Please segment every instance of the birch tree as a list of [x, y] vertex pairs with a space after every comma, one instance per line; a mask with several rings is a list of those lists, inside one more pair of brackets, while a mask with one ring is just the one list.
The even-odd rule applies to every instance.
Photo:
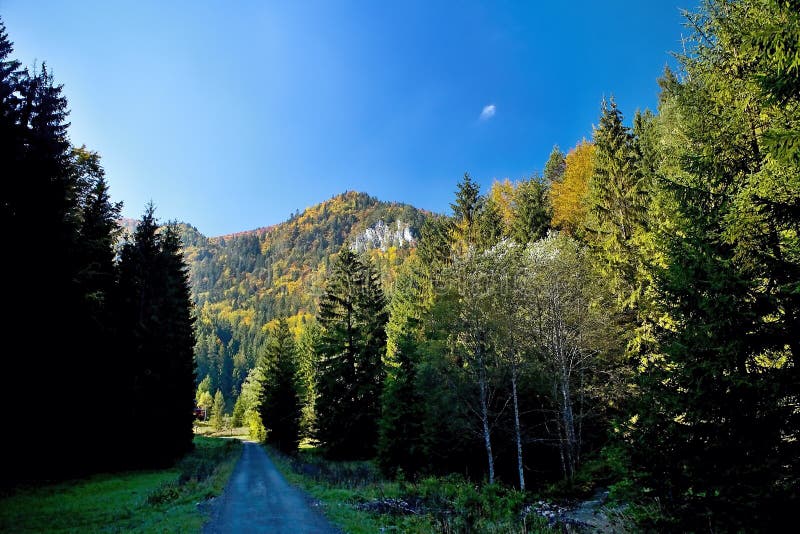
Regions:
[[583, 419], [590, 413], [590, 386], [598, 367], [599, 340], [607, 331], [609, 313], [604, 309], [603, 284], [592, 270], [584, 252], [577, 242], [565, 236], [553, 235], [527, 246], [526, 255], [527, 272], [525, 278], [532, 316], [531, 339], [546, 376], [550, 380], [551, 399], [554, 405], [559, 447], [564, 477], [570, 481], [580, 463]]
[[487, 256], [470, 249], [455, 261], [451, 269], [454, 289], [457, 294], [457, 317], [454, 317], [454, 331], [451, 337], [451, 345], [458, 355], [461, 370], [469, 385], [474, 385], [478, 391], [477, 405], [469, 399], [465, 400], [469, 409], [477, 418], [486, 452], [490, 485], [495, 482], [495, 467], [492, 446], [492, 430], [494, 419], [491, 407], [495, 391], [493, 376], [496, 369], [496, 360], [490, 346], [493, 316], [491, 307], [492, 281], [491, 263], [487, 261]]
[[510, 378], [514, 425], [514, 433], [520, 490], [525, 490], [522, 431], [520, 421], [520, 401], [518, 391], [520, 376], [527, 362], [531, 349], [531, 343], [528, 335], [530, 331], [530, 315], [528, 305], [528, 289], [524, 275], [524, 248], [510, 240], [505, 240], [486, 252], [491, 283], [492, 344], [497, 353], [498, 363]]

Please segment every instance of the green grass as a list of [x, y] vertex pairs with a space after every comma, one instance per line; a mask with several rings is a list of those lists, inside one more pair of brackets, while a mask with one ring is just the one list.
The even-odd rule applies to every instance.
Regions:
[[[296, 460], [267, 449], [278, 468], [291, 483], [301, 487], [321, 503], [325, 515], [345, 532], [355, 534], [390, 532], [417, 534], [439, 533], [446, 534], [467, 533], [552, 533], [545, 520], [530, 515], [524, 521], [520, 519], [520, 512], [526, 498], [525, 494], [497, 485], [480, 487], [459, 477], [430, 477], [415, 483], [384, 480], [370, 462], [331, 462], [323, 460], [311, 449], [302, 449]], [[380, 499], [400, 499], [417, 505], [418, 514], [381, 513], [359, 509], [366, 503], [373, 503]]]
[[232, 471], [242, 447], [238, 441], [195, 437], [196, 449], [170, 469], [103, 474], [44, 486], [22, 488], [0, 499], [0, 532], [179, 532], [198, 531], [207, 517], [197, 504], [221, 492]]

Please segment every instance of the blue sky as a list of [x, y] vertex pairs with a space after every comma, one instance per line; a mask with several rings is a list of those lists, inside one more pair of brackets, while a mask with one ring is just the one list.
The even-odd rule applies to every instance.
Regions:
[[603, 96], [614, 95], [628, 119], [637, 108], [656, 107], [659, 77], [684, 32], [680, 8], [694, 8], [695, 0], [533, 2], [341, 1], [110, 1], [0, 0], [0, 11], [19, 58], [27, 65], [46, 60], [70, 100], [71, 140], [101, 153], [114, 199], [124, 201], [124, 216], [137, 217], [152, 198], [160, 218], [190, 222], [211, 236], [278, 223], [294, 212], [347, 190], [365, 191], [383, 200], [403, 201], [432, 211], [447, 212], [458, 180], [466, 170], [486, 189], [495, 178], [521, 179], [542, 168], [554, 143], [566, 150], [591, 134]]

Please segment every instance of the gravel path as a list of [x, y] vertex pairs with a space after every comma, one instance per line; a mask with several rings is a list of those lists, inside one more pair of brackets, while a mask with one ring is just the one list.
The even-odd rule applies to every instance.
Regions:
[[203, 533], [248, 533], [253, 532], [277, 534], [289, 533], [338, 534], [337, 530], [317, 511], [312, 509], [306, 496], [299, 490], [289, 485], [276, 468], [261, 446], [252, 442], [244, 442], [244, 450], [223, 493], [213, 506], [210, 519], [203, 529]]

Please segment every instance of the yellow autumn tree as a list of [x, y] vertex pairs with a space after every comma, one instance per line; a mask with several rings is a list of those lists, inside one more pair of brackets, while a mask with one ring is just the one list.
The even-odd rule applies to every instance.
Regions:
[[492, 185], [488, 195], [491, 200], [499, 210], [503, 223], [505, 233], [509, 232], [512, 226], [514, 217], [514, 198], [516, 189], [516, 185], [507, 178], [502, 181], [495, 180]]
[[589, 182], [594, 170], [594, 158], [595, 146], [584, 139], [566, 155], [566, 169], [562, 180], [551, 185], [550, 195], [553, 212], [552, 225], [570, 235], [574, 236], [582, 234], [588, 210], [587, 199], [589, 188]]

